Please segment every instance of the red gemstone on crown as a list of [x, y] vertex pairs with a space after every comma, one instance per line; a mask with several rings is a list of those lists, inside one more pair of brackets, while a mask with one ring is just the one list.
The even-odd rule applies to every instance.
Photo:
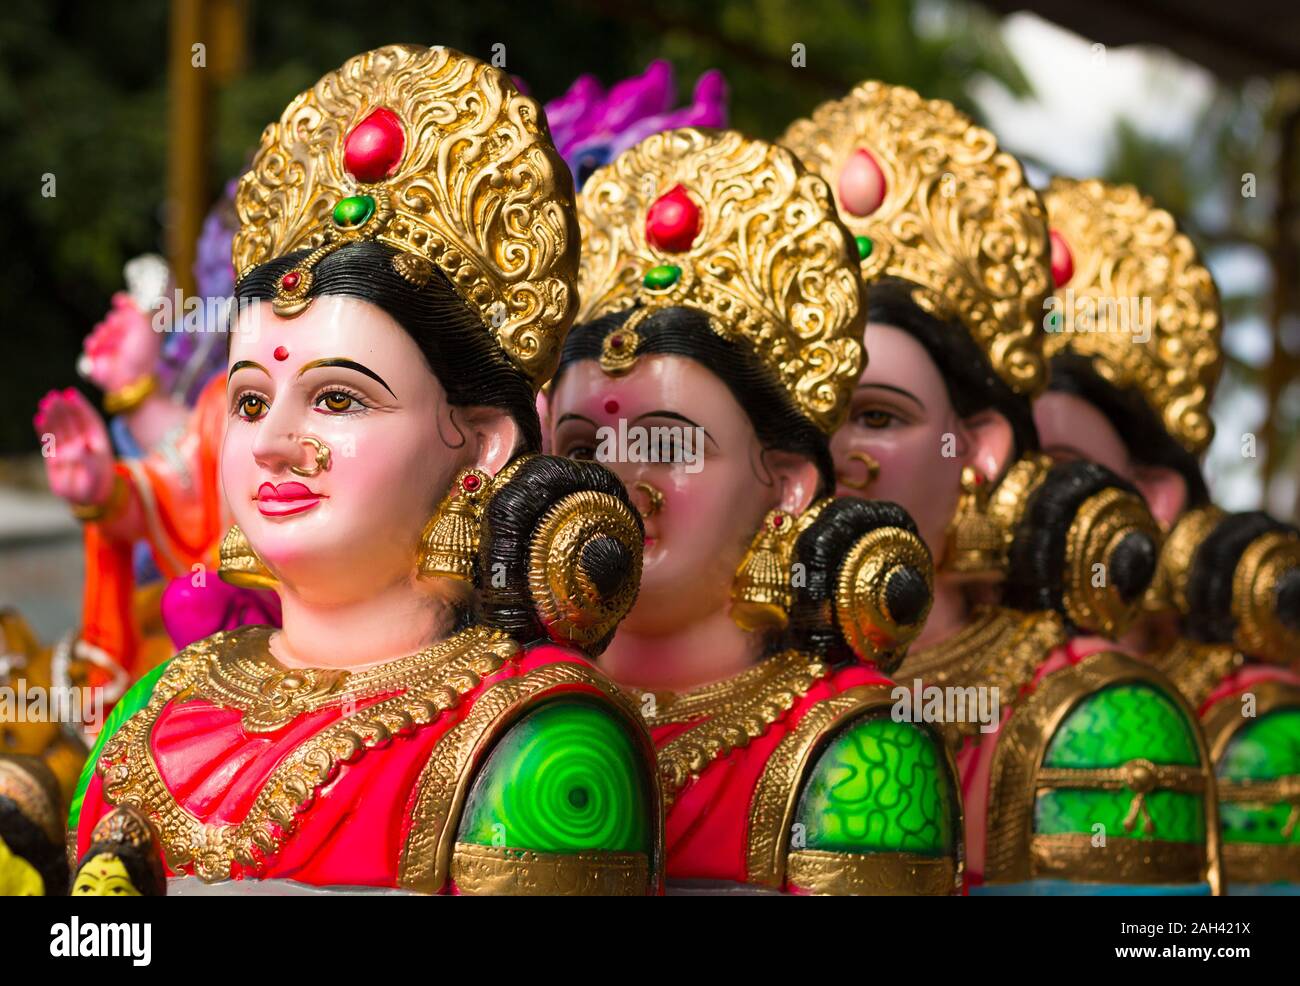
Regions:
[[615, 335], [611, 337], [610, 342], [611, 348], [617, 349], [621, 349], [624, 343], [624, 338], [620, 335]]
[[297, 287], [301, 280], [301, 274], [297, 271], [289, 271], [282, 276], [281, 281], [281, 287], [286, 291], [292, 291]]
[[405, 140], [400, 121], [392, 111], [382, 107], [375, 110], [352, 129], [345, 140], [344, 163], [347, 171], [360, 182], [371, 183], [381, 181], [395, 169], [402, 157]]
[[465, 492], [472, 493], [476, 491], [480, 488], [481, 484], [480, 478], [473, 474], [469, 474], [462, 478], [462, 487]]
[[678, 185], [654, 201], [647, 212], [646, 221], [646, 235], [650, 245], [667, 252], [683, 252], [690, 248], [700, 229], [700, 210], [682, 185]]
[[783, 526], [784, 522], [784, 516], [777, 514], [779, 515], [774, 516], [772, 522], [774, 528], [779, 528]]
[[1067, 284], [1072, 277], [1074, 272], [1072, 254], [1064, 238], [1054, 230], [1050, 232], [1051, 262], [1051, 272], [1055, 286], [1059, 288]]

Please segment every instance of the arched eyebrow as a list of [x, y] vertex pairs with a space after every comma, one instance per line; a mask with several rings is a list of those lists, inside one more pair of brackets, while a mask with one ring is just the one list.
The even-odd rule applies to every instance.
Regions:
[[855, 390], [860, 391], [872, 389], [879, 389], [898, 394], [903, 397], [910, 400], [923, 410], [925, 406], [923, 402], [911, 392], [903, 388], [887, 384], [871, 382], [872, 383], [860, 383]]
[[269, 373], [264, 366], [254, 361], [246, 360], [241, 360], [232, 365], [228, 374], [228, 381], [238, 370], [246, 368], [251, 368], [260, 370], [269, 376]]
[[298, 372], [299, 377], [304, 373], [314, 368], [333, 367], [349, 369], [362, 374], [372, 379], [381, 385], [396, 399], [396, 395], [385, 381], [376, 373], [364, 365], [352, 360], [344, 358], [328, 358], [308, 362]]

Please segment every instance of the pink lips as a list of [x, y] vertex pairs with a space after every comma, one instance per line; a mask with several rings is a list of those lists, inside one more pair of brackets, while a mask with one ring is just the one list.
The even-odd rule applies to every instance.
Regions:
[[297, 482], [288, 482], [277, 485], [265, 481], [259, 488], [255, 499], [259, 510], [264, 516], [273, 517], [288, 516], [312, 509], [323, 499], [327, 498], [325, 494], [316, 493], [304, 484]]

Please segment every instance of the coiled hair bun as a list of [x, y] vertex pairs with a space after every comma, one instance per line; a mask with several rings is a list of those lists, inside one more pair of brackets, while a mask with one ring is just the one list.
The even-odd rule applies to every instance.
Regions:
[[1186, 584], [1187, 611], [1184, 615], [1184, 629], [1192, 639], [1217, 643], [1231, 643], [1254, 657], [1281, 663], [1294, 662], [1300, 655], [1300, 531], [1259, 511], [1223, 515], [1194, 552]]
[[547, 455], [527, 455], [511, 461], [493, 481], [493, 492], [485, 509], [478, 578], [479, 599], [484, 621], [526, 644], [544, 639], [579, 648], [593, 658], [601, 652], [636, 599], [640, 581], [644, 527], [621, 482], [600, 464]]
[[1031, 495], [1008, 551], [1008, 571], [1003, 593], [1004, 604], [1025, 611], [1055, 611], [1076, 629], [1113, 638], [1123, 633], [1140, 614], [1142, 598], [1155, 573], [1160, 543], [1159, 527], [1136, 488], [1103, 467], [1091, 462], [1078, 461], [1053, 465]]
[[891, 502], [844, 497], [822, 500], [800, 518], [801, 528], [793, 551], [794, 601], [787, 638], [788, 645], [816, 653], [834, 665], [869, 660], [886, 672], [896, 667], [923, 626], [933, 600], [934, 569], [929, 551], [918, 535], [915, 523], [903, 508]]

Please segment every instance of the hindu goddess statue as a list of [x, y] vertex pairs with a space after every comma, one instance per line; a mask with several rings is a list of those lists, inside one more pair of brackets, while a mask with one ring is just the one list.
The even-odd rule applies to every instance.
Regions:
[[1134, 488], [1095, 464], [1073, 463], [1051, 468], [1039, 451], [1030, 402], [1047, 381], [1040, 323], [1051, 288], [1048, 227], [1040, 197], [994, 137], [945, 101], [923, 99], [911, 89], [868, 81], [791, 126], [782, 140], [833, 187], [841, 216], [859, 244], [861, 276], [868, 285], [867, 337], [872, 357], [857, 382], [848, 422], [832, 440], [841, 491], [894, 499], [910, 511], [936, 560], [935, 599], [926, 627], [896, 674], [904, 682], [997, 697], [997, 716], [988, 721], [961, 711], [944, 725], [956, 752], [964, 799], [968, 883], [972, 893], [1205, 893], [1220, 889], [1214, 783], [1206, 747], [1192, 711], [1163, 674], [1125, 654], [1111, 640], [1134, 615], [1154, 570], [1159, 531]]
[[682, 128], [650, 136], [589, 176], [578, 202], [583, 241], [580, 323], [566, 341], [549, 406], [551, 441], [556, 454], [605, 462], [625, 482], [645, 520], [644, 569], [638, 600], [599, 661], [603, 670], [639, 696], [657, 747], [666, 819], [666, 868], [671, 890], [844, 894], [951, 894], [960, 887], [961, 827], [955, 776], [940, 740], [926, 726], [893, 718], [892, 684], [885, 676], [923, 623], [930, 599], [931, 560], [906, 513], [892, 504], [829, 498], [834, 479], [827, 438], [841, 418], [862, 361], [863, 302], [853, 243], [835, 215], [829, 189], [782, 148], [731, 132]]
[[576, 309], [578, 238], [571, 179], [551, 143], [541, 109], [496, 69], [449, 49], [396, 45], [358, 55], [299, 95], [267, 130], [237, 193], [236, 304], [222, 408], [227, 421], [218, 464], [222, 490], [235, 522], [221, 544], [222, 576], [235, 584], [273, 586], [282, 604], [283, 627], [250, 626], [200, 639], [141, 680], [114, 709], [91, 756], [70, 818], [78, 893], [147, 892], [142, 842], [164, 866], [170, 890], [239, 892], [239, 880], [277, 881], [280, 891], [310, 886], [466, 893], [647, 894], [660, 887], [661, 820], [650, 741], [636, 709], [585, 657], [599, 652], [636, 594], [644, 529], [620, 482], [600, 466], [541, 455], [534, 389], [551, 375]]
[[1260, 511], [1229, 515], [1212, 505], [1199, 460], [1215, 433], [1209, 407], [1223, 366], [1220, 301], [1212, 276], [1173, 217], [1133, 186], [1056, 178], [1045, 193], [1052, 240], [1057, 323], [1045, 342], [1052, 369], [1049, 389], [1036, 400], [1034, 412], [1045, 450], [1058, 459], [1100, 462], [1134, 484], [1168, 533], [1144, 617], [1131, 635], [1135, 646], [1174, 681], [1200, 716], [1217, 774], [1225, 876], [1233, 892], [1300, 893], [1300, 677], [1292, 666], [1300, 653], [1300, 534]]

